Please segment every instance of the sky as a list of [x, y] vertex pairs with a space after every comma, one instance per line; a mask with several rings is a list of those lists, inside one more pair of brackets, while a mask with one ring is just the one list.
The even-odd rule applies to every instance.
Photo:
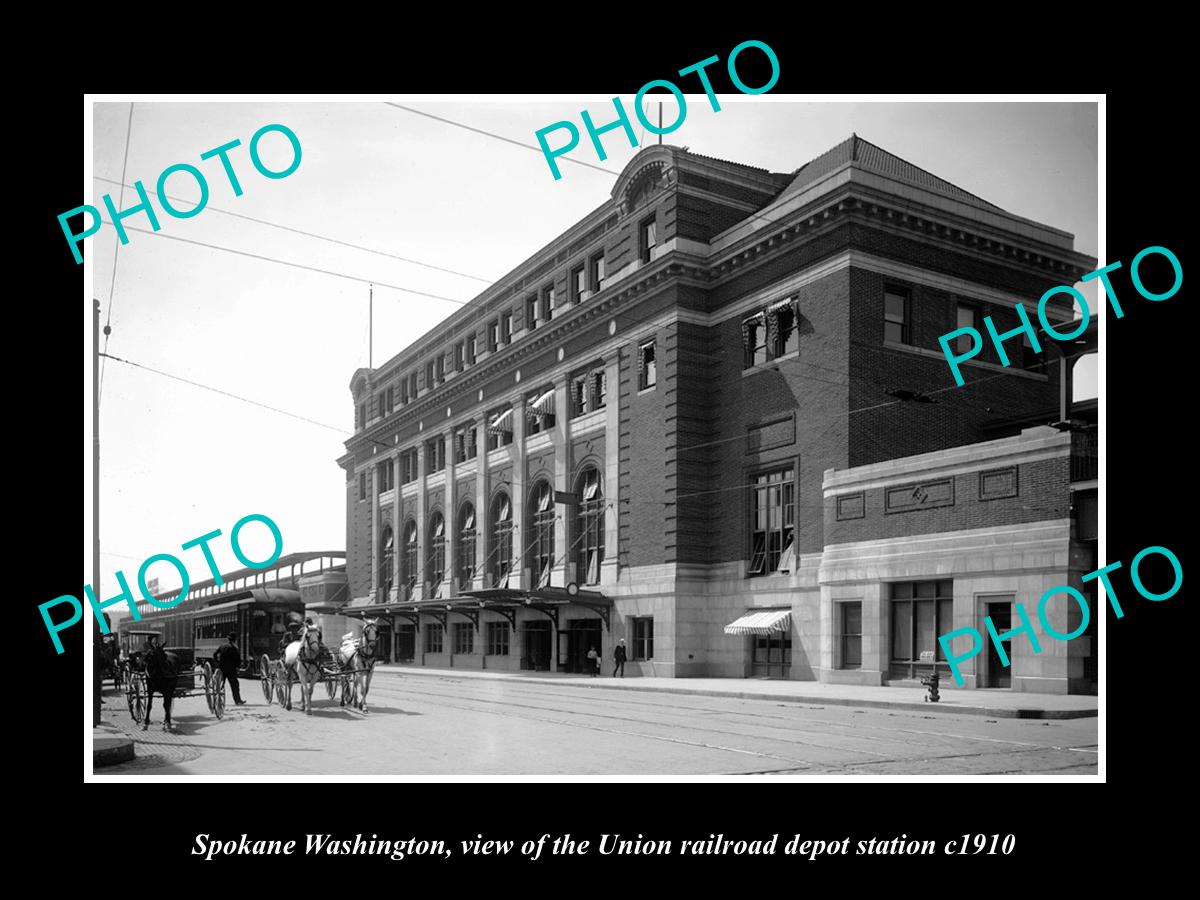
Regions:
[[[116, 569], [134, 584], [141, 561], [158, 552], [183, 558], [193, 583], [211, 577], [202, 554], [181, 544], [220, 528], [222, 535], [210, 544], [222, 572], [239, 567], [227, 539], [234, 523], [249, 513], [266, 514], [280, 527], [285, 552], [345, 549], [345, 475], [335, 462], [353, 428], [352, 373], [368, 363], [368, 281], [374, 288], [374, 365], [382, 364], [472, 298], [605, 201], [618, 174], [636, 152], [618, 130], [604, 136], [608, 159], [600, 162], [585, 135], [570, 157], [611, 171], [560, 162], [562, 180], [554, 180], [542, 154], [379, 102], [135, 102], [101, 102], [93, 107], [93, 206], [108, 192], [118, 210], [137, 204], [135, 192], [112, 182], [141, 180], [149, 191], [167, 166], [187, 162], [204, 172], [210, 191], [207, 208], [189, 219], [170, 219], [152, 197], [163, 230], [157, 234], [133, 232], [122, 246], [108, 224], [85, 242], [85, 265], [94, 265], [93, 291], [111, 328], [107, 353], [226, 393], [221, 394], [106, 359], [101, 388], [101, 597], [117, 594]], [[1014, 214], [1071, 232], [1078, 252], [1097, 255], [1097, 112], [1095, 103], [820, 103], [721, 95], [717, 113], [702, 95], [690, 96], [683, 125], [663, 140], [705, 155], [789, 173], [854, 133]], [[533, 146], [537, 129], [588, 111], [598, 125], [614, 118], [611, 98], [594, 97], [426, 103], [397, 98], [395, 102]], [[273, 122], [292, 128], [303, 147], [300, 166], [286, 178], [269, 179], [256, 172], [247, 153], [250, 137]], [[242, 143], [229, 154], [244, 193], [236, 197], [216, 158], [201, 162], [200, 154], [236, 139]], [[280, 171], [292, 160], [287, 139], [272, 132], [259, 144], [264, 165]], [[274, 544], [264, 526], [249, 525], [239, 541], [251, 559], [265, 559]], [[178, 172], [164, 190], [188, 209], [200, 194], [193, 177]], [[1095, 396], [1095, 355], [1077, 369], [1077, 398]], [[148, 570], [168, 590], [181, 582], [165, 562]], [[366, 248], [344, 246], [238, 217], [260, 220]], [[232, 398], [228, 393], [307, 418], [305, 422]], [[124, 224], [149, 230], [145, 216], [138, 213]], [[302, 270], [270, 260], [281, 260], [338, 274]], [[1082, 290], [1096, 310], [1094, 281]], [[678, 117], [667, 101], [664, 123]], [[456, 272], [436, 271], [396, 256]]]

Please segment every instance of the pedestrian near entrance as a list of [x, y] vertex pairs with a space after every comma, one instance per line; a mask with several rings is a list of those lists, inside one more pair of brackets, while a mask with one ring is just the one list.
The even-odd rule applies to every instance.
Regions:
[[616, 677], [619, 669], [622, 679], [624, 676], [624, 667], [627, 657], [624, 639], [621, 639], [614, 649], [614, 668], [613, 677]]
[[595, 678], [599, 671], [600, 661], [600, 657], [594, 646], [589, 649], [587, 654], [587, 658], [589, 661], [590, 676]]
[[240, 697], [240, 686], [237, 674], [241, 659], [236, 643], [238, 636], [237, 632], [232, 632], [227, 635], [228, 643], [219, 648], [216, 655], [218, 666], [229, 685], [236, 705], [247, 705]]

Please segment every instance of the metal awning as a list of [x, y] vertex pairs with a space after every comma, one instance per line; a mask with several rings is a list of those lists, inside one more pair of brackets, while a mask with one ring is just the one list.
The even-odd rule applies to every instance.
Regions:
[[745, 614], [724, 628], [725, 634], [757, 634], [761, 635], [786, 632], [790, 630], [791, 624], [791, 610], [764, 610]]
[[554, 415], [554, 406], [555, 392], [553, 388], [529, 401], [527, 408], [527, 413], [529, 417]]

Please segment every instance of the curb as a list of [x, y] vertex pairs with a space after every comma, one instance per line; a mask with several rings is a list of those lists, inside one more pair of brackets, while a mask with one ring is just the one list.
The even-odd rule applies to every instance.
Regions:
[[[586, 682], [546, 680], [517, 676], [502, 676], [483, 680], [524, 681], [540, 685], [620, 691], [651, 692], [701, 696], [775, 701], [781, 703], [798, 703], [818, 705], [874, 708], [984, 716], [995, 718], [1038, 719], [1061, 719], [1094, 718], [1098, 716], [1098, 709], [1063, 709], [1021, 708], [945, 705], [941, 703], [878, 700], [837, 697], [775, 694], [749, 691], [718, 691], [701, 689], [628, 686], [616, 686]], [[434, 672], [407, 668], [402, 670], [390, 669], [378, 669], [377, 674], [400, 676], [413, 675], [430, 678], [454, 678], [453, 674], [443, 670]]]
[[132, 761], [135, 757], [134, 741], [117, 730], [107, 726], [101, 726], [93, 728], [93, 767], [97, 768]]

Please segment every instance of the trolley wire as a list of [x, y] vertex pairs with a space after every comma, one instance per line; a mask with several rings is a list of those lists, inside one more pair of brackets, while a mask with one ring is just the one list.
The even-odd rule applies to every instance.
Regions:
[[[121, 242], [119, 240], [115, 242], [114, 250], [113, 269], [111, 274], [109, 300], [104, 331], [104, 349], [106, 353], [111, 333], [111, 320], [115, 288], [115, 282]], [[130, 102], [127, 130], [122, 168], [122, 186], [119, 198], [119, 205], [123, 208], [124, 181], [126, 177], [134, 103]], [[98, 405], [102, 398], [106, 363], [102, 362], [97, 400]]]

